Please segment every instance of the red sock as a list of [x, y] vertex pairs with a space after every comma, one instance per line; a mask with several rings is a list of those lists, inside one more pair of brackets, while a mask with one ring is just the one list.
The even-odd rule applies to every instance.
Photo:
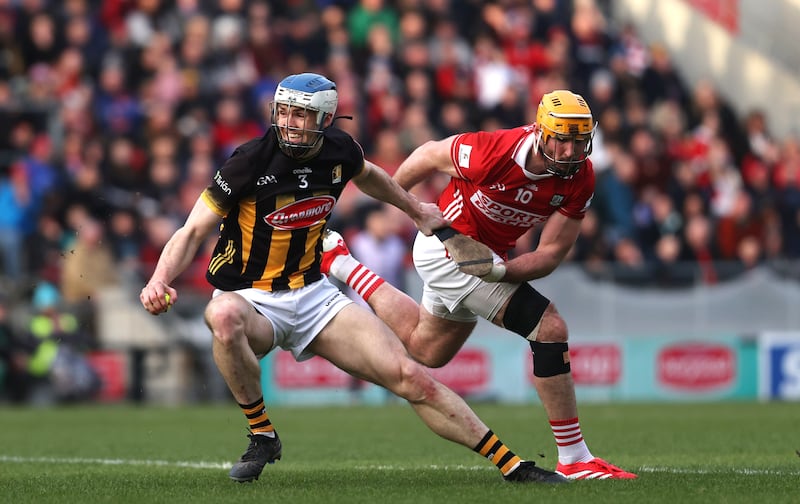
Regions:
[[377, 288], [386, 281], [373, 272], [368, 268], [362, 264], [358, 264], [347, 277], [346, 284], [350, 287], [367, 302], [370, 296], [374, 293]]

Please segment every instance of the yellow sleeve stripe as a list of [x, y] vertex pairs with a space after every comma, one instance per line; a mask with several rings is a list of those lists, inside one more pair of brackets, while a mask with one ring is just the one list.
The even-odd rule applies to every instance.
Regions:
[[202, 192], [200, 197], [205, 204], [215, 213], [221, 217], [225, 217], [227, 215], [228, 211], [220, 207], [214, 200], [209, 193], [209, 189], [206, 189]]

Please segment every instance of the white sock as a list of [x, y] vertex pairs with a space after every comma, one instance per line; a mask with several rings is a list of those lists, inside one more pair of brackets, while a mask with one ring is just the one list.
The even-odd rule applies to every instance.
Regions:
[[335, 257], [330, 266], [330, 273], [337, 279], [346, 283], [352, 272], [361, 264], [352, 255], [348, 254], [349, 255], [340, 255]]
[[583, 439], [579, 423], [578, 418], [574, 418], [563, 421], [551, 421], [550, 424], [557, 444], [559, 463], [564, 464], [570, 464], [580, 462], [588, 462], [594, 458]]

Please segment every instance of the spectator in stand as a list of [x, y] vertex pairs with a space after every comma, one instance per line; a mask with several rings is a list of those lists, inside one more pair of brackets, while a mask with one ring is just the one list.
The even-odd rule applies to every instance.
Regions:
[[[387, 205], [373, 202], [366, 206], [361, 208], [359, 213], [363, 219], [361, 230], [354, 235], [350, 241], [352, 253], [365, 265], [385, 279], [404, 291], [406, 283], [405, 277], [406, 269], [408, 262], [408, 245], [414, 229], [413, 223], [404, 213], [395, 211]], [[361, 300], [356, 295], [351, 297]]]
[[602, 230], [599, 218], [595, 209], [590, 207], [587, 211], [585, 216], [581, 224], [580, 232], [575, 244], [568, 254], [567, 260], [580, 263], [583, 267], [591, 276], [608, 280], [607, 275], [607, 270], [610, 253], [609, 246], [602, 234]]
[[688, 273], [684, 264], [680, 262], [682, 250], [682, 242], [679, 236], [672, 234], [667, 234], [660, 237], [656, 243], [654, 249], [654, 258], [652, 272], [653, 277], [657, 286], [663, 288], [686, 287], [692, 285], [695, 281], [691, 273]]
[[728, 146], [733, 157], [733, 162], [739, 165], [746, 151], [747, 142], [740, 127], [741, 122], [737, 118], [731, 106], [721, 98], [713, 83], [706, 78], [698, 82], [693, 89], [690, 110], [689, 128], [693, 129], [708, 121], [712, 121], [716, 135], [721, 137]]
[[[473, 131], [477, 128], [470, 120], [466, 106], [459, 102], [453, 100], [442, 103], [436, 123], [437, 128], [444, 136], [448, 136], [459, 133], [461, 131]], [[511, 92], [510, 87], [507, 93]]]
[[[85, 4], [85, 8], [66, 13], [64, 23], [64, 37], [66, 45], [80, 51], [84, 61], [87, 76], [96, 79], [99, 73], [102, 64], [102, 60], [109, 47], [108, 36], [97, 15], [89, 11], [88, 4]], [[80, 2], [66, 2], [67, 5], [74, 5]]]
[[227, 158], [232, 152], [236, 145], [240, 144], [244, 138], [251, 138], [263, 134], [264, 129], [259, 122], [248, 117], [245, 113], [242, 101], [238, 98], [233, 96], [226, 96], [221, 99], [215, 107], [213, 127], [213, 136], [217, 161]]
[[783, 141], [781, 152], [781, 158], [775, 168], [774, 179], [777, 200], [776, 202], [782, 225], [783, 251], [785, 258], [800, 259], [800, 141], [796, 136], [792, 136]]
[[513, 69], [505, 59], [502, 50], [490, 35], [479, 35], [475, 41], [472, 79], [475, 84], [475, 99], [480, 111], [490, 110], [499, 104], [508, 87], [512, 87], [519, 84]]
[[602, 13], [595, 2], [576, 2], [574, 6], [570, 23], [570, 59], [572, 66], [569, 78], [570, 88], [581, 95], [588, 95], [588, 84], [593, 73], [604, 66], [610, 55], [611, 43], [607, 29], [607, 23]]
[[760, 212], [767, 212], [772, 209], [775, 196], [772, 178], [774, 170], [780, 158], [780, 147], [768, 130], [764, 112], [760, 110], [751, 110], [744, 119], [744, 129], [747, 140], [747, 150], [741, 165], [742, 178], [746, 188], [754, 198], [754, 208]]
[[64, 302], [56, 286], [47, 282], [41, 282], [34, 288], [31, 303], [34, 310], [28, 322], [27, 334], [23, 344], [27, 351], [24, 359], [30, 380], [25, 384], [31, 387], [28, 392], [34, 395], [30, 399], [43, 404], [83, 401], [90, 399], [99, 391], [101, 384], [100, 378], [87, 361], [85, 353], [92, 345], [91, 333], [68, 304]]
[[109, 216], [107, 234], [110, 247], [119, 271], [121, 280], [128, 282], [128, 285], [138, 281], [139, 267], [138, 262], [142, 237], [138, 213], [132, 208], [115, 208]]
[[[634, 238], [636, 234], [634, 212], [637, 196], [635, 190], [635, 185], [637, 176], [635, 163], [632, 156], [615, 145], [610, 151], [610, 168], [597, 172], [595, 194], [592, 205], [601, 221], [605, 224], [604, 238], [612, 245], [622, 238]], [[595, 158], [591, 156], [593, 163]]]
[[24, 245], [27, 234], [27, 221], [31, 216], [33, 202], [31, 190], [20, 165], [5, 167], [0, 171], [0, 258], [2, 262], [2, 275], [14, 284], [22, 280], [27, 269], [25, 258], [26, 257]]
[[530, 5], [521, 4], [505, 9], [495, 4], [488, 4], [484, 11], [484, 18], [499, 38], [505, 61], [515, 72], [520, 83], [526, 84], [550, 70], [551, 62], [545, 45], [538, 39], [533, 38], [532, 33], [534, 26], [535, 13]]
[[[490, 118], [495, 119], [498, 123], [496, 128], [508, 129], [527, 122], [527, 109], [530, 109], [529, 104], [525, 101], [527, 97], [523, 91], [514, 87], [507, 87], [500, 100], [494, 108], [481, 115], [485, 118]], [[458, 128], [448, 128], [453, 133], [463, 130], [472, 129], [476, 127], [468, 123]], [[463, 110], [463, 113], [466, 117], [470, 117], [469, 111], [463, 101], [458, 101]]]
[[433, 34], [429, 43], [429, 48], [431, 63], [434, 69], [435, 96], [445, 100], [450, 99], [467, 100], [472, 98], [474, 92], [472, 83], [470, 67], [472, 60], [472, 51], [467, 41], [459, 35], [457, 27], [451, 19], [444, 18], [436, 21]]
[[74, 305], [84, 306], [87, 312], [94, 310], [94, 298], [103, 288], [120, 285], [120, 273], [111, 248], [106, 240], [106, 231], [103, 223], [88, 214], [85, 208], [76, 205], [68, 210], [70, 214], [68, 224], [75, 234], [75, 240], [65, 252], [60, 281], [62, 295], [65, 302]]
[[382, 25], [387, 29], [392, 41], [396, 43], [399, 33], [399, 18], [395, 10], [388, 7], [383, 0], [359, 0], [357, 5], [350, 10], [347, 19], [351, 43], [356, 50], [360, 49], [366, 46], [370, 31], [376, 25]]
[[97, 93], [95, 94], [93, 114], [97, 120], [99, 128], [106, 134], [114, 134], [135, 137], [142, 123], [143, 113], [139, 99], [127, 89], [126, 72], [122, 61], [116, 61], [112, 58], [108, 58], [101, 67]]
[[20, 22], [21, 46], [24, 60], [29, 67], [41, 63], [47, 65], [54, 64], [63, 47], [60, 37], [60, 32], [52, 15], [44, 10], [39, 10], [31, 14], [30, 19], [25, 16], [20, 18]]
[[534, 10], [533, 27], [532, 36], [539, 39], [546, 39], [555, 31], [564, 31], [569, 27], [571, 6], [567, 2], [563, 2], [556, 0], [531, 0], [531, 4]]
[[16, 404], [25, 401], [28, 389], [29, 379], [26, 368], [26, 359], [25, 350], [22, 344], [20, 335], [10, 320], [10, 313], [14, 308], [6, 294], [0, 294], [0, 402], [7, 399]]
[[384, 168], [388, 174], [393, 175], [399, 166], [405, 158], [406, 154], [402, 148], [398, 138], [394, 130], [390, 128], [384, 128], [377, 132], [376, 137], [375, 146], [370, 157], [375, 163]]
[[673, 64], [670, 54], [664, 45], [656, 43], [651, 45], [649, 53], [649, 62], [641, 77], [641, 87], [647, 107], [654, 107], [658, 102], [670, 101], [678, 104], [681, 109], [687, 110], [691, 100], [689, 92]]
[[425, 68], [415, 68], [407, 72], [403, 81], [403, 98], [406, 103], [416, 103], [424, 106], [430, 118], [440, 111], [442, 102], [447, 100], [437, 100], [433, 83], [432, 74]]
[[696, 215], [689, 218], [684, 228], [682, 250], [679, 258], [684, 264], [684, 274], [687, 279], [686, 284], [697, 283], [708, 285], [718, 284], [719, 278], [713, 259], [718, 255], [714, 245], [713, 226], [711, 221], [706, 215]]
[[716, 220], [716, 238], [720, 261], [732, 261], [739, 258], [741, 242], [748, 238], [752, 238], [761, 243], [766, 239], [765, 224], [761, 216], [754, 211], [752, 197], [744, 190], [740, 189], [733, 195], [730, 211]]

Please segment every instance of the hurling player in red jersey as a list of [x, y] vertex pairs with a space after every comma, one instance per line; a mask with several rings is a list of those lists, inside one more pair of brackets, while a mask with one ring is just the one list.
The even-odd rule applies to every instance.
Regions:
[[345, 132], [332, 126], [339, 98], [334, 82], [314, 72], [288, 76], [278, 84], [271, 109], [273, 125], [265, 135], [238, 146], [197, 200], [187, 220], [165, 245], [151, 278], [139, 294], [143, 307], [154, 316], [166, 311], [180, 298], [170, 283], [185, 270], [207, 236], [217, 235], [217, 242], [205, 276], [215, 289], [203, 315], [212, 335], [213, 358], [249, 425], [249, 447], [229, 471], [229, 478], [239, 482], [257, 480], [266, 464], [282, 458], [282, 444], [265, 408], [259, 360], [277, 347], [291, 352], [298, 362], [318, 355], [352, 375], [380, 385], [408, 401], [423, 422], [439, 436], [462, 445], [491, 460], [508, 482], [568, 483], [567, 479], [515, 454], [477, 416], [460, 396], [433, 378], [425, 367], [410, 357], [401, 342], [379, 318], [347, 297], [321, 271], [323, 233], [329, 216], [346, 183], [352, 180], [361, 191], [406, 211], [424, 235], [449, 224], [435, 204], [421, 202], [398, 185], [383, 169], [364, 159], [362, 148]]
[[[480, 278], [461, 272], [437, 237], [417, 234], [413, 251], [414, 263], [424, 283], [421, 304], [384, 281], [353, 258], [338, 233], [329, 233], [324, 240], [323, 270], [351, 286], [398, 335], [414, 358], [430, 367], [442, 367], [454, 357], [474, 329], [478, 316], [516, 333], [529, 341], [533, 356], [535, 386], [546, 411], [558, 449], [557, 471], [569, 479], [633, 479], [637, 476], [594, 456], [583, 439], [578, 419], [577, 403], [569, 363], [567, 326], [554, 305], [528, 282], [548, 275], [562, 262], [578, 237], [581, 222], [593, 197], [595, 178], [590, 159], [595, 124], [589, 107], [581, 96], [566, 90], [557, 90], [544, 95], [538, 107], [536, 123], [507, 130], [464, 133], [421, 145], [401, 164], [393, 178], [407, 190], [438, 171], [452, 177], [437, 201], [445, 217], [452, 221], [452, 229], [488, 246], [493, 251], [494, 265], [489, 273]], [[509, 260], [507, 252], [515, 246], [516, 240], [534, 226], [542, 228], [537, 249]]]

